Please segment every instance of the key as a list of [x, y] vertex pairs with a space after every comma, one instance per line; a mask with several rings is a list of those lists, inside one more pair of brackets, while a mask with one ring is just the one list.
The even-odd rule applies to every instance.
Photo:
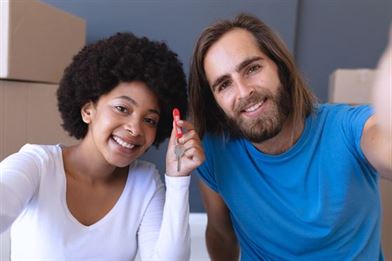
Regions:
[[179, 145], [178, 139], [181, 138], [183, 133], [181, 127], [180, 128], [177, 124], [177, 121], [180, 120], [180, 113], [178, 109], [174, 107], [173, 112], [173, 117], [175, 125], [176, 137], [175, 153], [177, 162], [177, 171], [178, 173], [181, 169], [181, 158], [184, 153], [184, 149], [182, 145], [180, 143]]
[[175, 153], [177, 161], [177, 172], [180, 172], [181, 168], [181, 158], [184, 153], [184, 150], [182, 145], [180, 144], [176, 144], [175, 149]]

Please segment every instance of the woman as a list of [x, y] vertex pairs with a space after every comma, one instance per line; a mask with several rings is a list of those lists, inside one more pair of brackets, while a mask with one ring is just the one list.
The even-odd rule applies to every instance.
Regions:
[[[63, 128], [80, 141], [77, 145], [68, 147], [61, 145], [26, 145], [18, 152], [0, 162], [0, 196], [2, 203], [0, 211], [0, 233], [11, 226], [11, 259], [92, 260], [133, 260], [138, 250], [142, 259], [179, 260], [189, 259], [190, 250], [188, 190], [190, 179], [190, 172], [202, 163], [204, 157], [199, 138], [188, 121], [178, 121], [178, 125], [187, 131], [177, 141], [170, 112], [176, 106], [185, 116], [187, 109], [187, 101], [185, 77], [176, 54], [170, 51], [165, 44], [138, 37], [128, 33], [119, 33], [111, 37], [85, 47], [74, 58], [70, 66], [66, 69], [57, 93], [58, 105], [63, 121]], [[157, 170], [153, 164], [138, 159], [152, 144], [158, 146], [166, 137], [170, 137], [166, 159], [166, 193]], [[178, 171], [174, 147], [178, 143], [185, 151], [181, 158], [181, 167]]]

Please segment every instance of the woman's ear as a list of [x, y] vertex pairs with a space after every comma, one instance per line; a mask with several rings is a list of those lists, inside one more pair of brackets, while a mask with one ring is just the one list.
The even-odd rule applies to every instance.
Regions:
[[91, 100], [84, 105], [82, 106], [81, 111], [81, 115], [84, 123], [85, 122], [86, 124], [90, 124], [91, 122], [94, 106], [93, 102]]

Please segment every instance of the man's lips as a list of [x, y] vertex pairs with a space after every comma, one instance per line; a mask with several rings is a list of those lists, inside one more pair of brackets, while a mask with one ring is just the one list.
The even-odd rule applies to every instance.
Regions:
[[243, 110], [245, 112], [253, 112], [257, 110], [257, 109], [263, 105], [264, 101], [257, 103]]
[[264, 99], [258, 102], [244, 108], [245, 109], [240, 110], [240, 113], [249, 116], [253, 116], [253, 115], [258, 113], [264, 107], [265, 103], [267, 100], [267, 98], [264, 98]]

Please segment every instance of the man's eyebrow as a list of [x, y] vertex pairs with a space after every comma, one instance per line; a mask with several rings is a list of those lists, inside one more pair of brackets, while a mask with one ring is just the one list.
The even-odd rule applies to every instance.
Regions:
[[[235, 71], [238, 72], [239, 72], [244, 68], [250, 64], [254, 62], [260, 60], [261, 60], [265, 59], [259, 56], [255, 56], [246, 59], [243, 61], [238, 65], [236, 67]], [[211, 84], [212, 91], [215, 91], [216, 87], [222, 82], [225, 80], [230, 78], [229, 74], [224, 74], [216, 79], [212, 85]]]
[[253, 57], [248, 58], [243, 61], [238, 65], [237, 64], [236, 71], [237, 72], [239, 72], [244, 68], [250, 64], [256, 61], [263, 60], [265, 59], [259, 56], [255, 56]]
[[[136, 106], [140, 105], [135, 101], [135, 100], [130, 97], [123, 95], [121, 96], [116, 97], [116, 99], [124, 99], [128, 101], [132, 104]], [[158, 110], [154, 109], [148, 109], [149, 112], [157, 114], [159, 116], [160, 116], [160, 112]]]
[[230, 79], [230, 76], [228, 74], [224, 74], [226, 75], [223, 75], [217, 78], [214, 82], [211, 87], [213, 92], [214, 92], [217, 86], [222, 82], [227, 79]]

